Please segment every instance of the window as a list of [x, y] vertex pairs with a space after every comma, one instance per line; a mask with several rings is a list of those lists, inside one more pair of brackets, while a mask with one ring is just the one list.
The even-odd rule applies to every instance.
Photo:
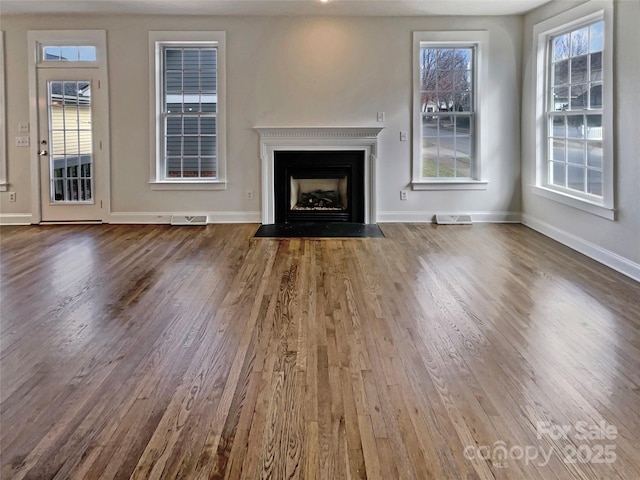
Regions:
[[613, 186], [612, 129], [611, 58], [612, 54], [610, 17], [602, 10], [592, 11], [595, 7], [588, 3], [536, 26], [538, 69], [538, 97], [543, 101], [539, 107], [537, 167], [536, 193], [569, 205], [609, 218], [613, 219]]
[[163, 142], [163, 152], [165, 163], [165, 177], [170, 178], [215, 178], [217, 174], [216, 167], [216, 76], [217, 48], [162, 46], [163, 72], [162, 112], [164, 137]]
[[47, 107], [46, 112], [49, 119], [47, 136], [49, 149], [51, 190], [50, 189], [50, 202], [63, 202], [94, 201], [95, 162], [93, 140], [93, 97], [91, 91], [91, 83], [86, 81], [66, 81], [47, 81]]
[[472, 178], [474, 110], [473, 105], [473, 79], [474, 47], [460, 48], [441, 48], [421, 47], [420, 52], [422, 143], [422, 178]]
[[547, 90], [547, 129], [548, 133], [547, 152], [547, 179], [548, 185], [602, 198], [603, 141], [602, 116], [602, 87], [603, 21], [597, 21], [564, 33], [552, 36], [548, 39], [550, 52], [548, 66], [550, 77], [550, 86]]
[[152, 182], [156, 186], [169, 185], [202, 188], [224, 188], [224, 153], [223, 80], [224, 32], [164, 32], [153, 32], [150, 36], [155, 59], [155, 111], [153, 115], [156, 133], [153, 163]]
[[51, 46], [47, 45], [42, 47], [42, 61], [49, 62], [95, 62], [97, 59], [95, 46]]
[[478, 94], [480, 49], [482, 42], [486, 40], [486, 32], [414, 32], [414, 144], [413, 189], [424, 189], [485, 188], [486, 182], [482, 182], [479, 162], [478, 109], [479, 101]]

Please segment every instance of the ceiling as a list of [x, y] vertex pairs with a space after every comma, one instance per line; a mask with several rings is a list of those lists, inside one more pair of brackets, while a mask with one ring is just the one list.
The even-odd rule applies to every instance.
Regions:
[[318, 0], [0, 0], [0, 14], [52, 13], [67, 14], [93, 13], [106, 14], [111, 13], [116, 14], [211, 15], [342, 15], [365, 16], [409, 16], [432, 15], [515, 15], [522, 14], [550, 1], [551, 0], [330, 0], [326, 3], [322, 3]]

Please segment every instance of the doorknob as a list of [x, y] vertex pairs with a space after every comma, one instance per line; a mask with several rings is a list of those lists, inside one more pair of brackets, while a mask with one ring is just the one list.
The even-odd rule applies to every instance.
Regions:
[[47, 150], [41, 150], [38, 152], [39, 156], [47, 156], [48, 154]]

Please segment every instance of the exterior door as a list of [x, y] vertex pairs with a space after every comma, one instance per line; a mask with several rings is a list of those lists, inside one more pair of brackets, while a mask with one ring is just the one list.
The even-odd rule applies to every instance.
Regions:
[[87, 68], [43, 68], [38, 70], [39, 139], [38, 152], [40, 159], [40, 177], [42, 221], [101, 221], [103, 217], [104, 196], [107, 189], [103, 164], [101, 131], [103, 126], [99, 122], [107, 108], [106, 97], [101, 90], [96, 69]]

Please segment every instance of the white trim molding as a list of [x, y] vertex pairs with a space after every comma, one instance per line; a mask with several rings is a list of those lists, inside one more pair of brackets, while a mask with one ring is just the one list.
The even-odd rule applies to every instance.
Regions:
[[563, 193], [556, 192], [556, 191], [543, 186], [533, 185], [529, 185], [530, 190], [533, 194], [562, 203], [577, 209], [582, 210], [601, 217], [611, 220], [615, 220], [616, 213], [615, 209], [602, 206], [602, 205], [590, 202], [582, 198]]
[[6, 108], [5, 85], [5, 66], [4, 43], [4, 31], [0, 31], [0, 192], [4, 192], [8, 190], [7, 163], [7, 153]]
[[167, 182], [160, 181], [156, 182], [151, 181], [149, 184], [151, 190], [158, 191], [174, 191], [197, 190], [225, 190], [227, 186], [227, 181], [218, 181], [214, 182], [210, 181], [196, 181], [174, 182], [167, 181]]
[[472, 181], [474, 180], [466, 181], [443, 180], [444, 181], [427, 182], [429, 181], [413, 181], [411, 184], [412, 190], [487, 190], [489, 181]]
[[300, 138], [304, 139], [313, 138], [354, 138], [361, 139], [363, 138], [376, 139], [384, 127], [253, 127], [260, 134], [261, 138]]
[[29, 213], [19, 213], [15, 214], [5, 213], [0, 215], [0, 226], [13, 225], [32, 225], [32, 215]]
[[284, 150], [360, 150], [365, 153], [365, 223], [377, 223], [376, 200], [376, 166], [378, 147], [378, 136], [384, 127], [254, 127], [260, 136], [260, 155], [262, 167], [262, 215], [261, 220], [263, 224], [273, 224], [275, 220], [274, 163], [274, 152]]
[[631, 278], [640, 282], [640, 264], [585, 240], [573, 234], [526, 214], [522, 214], [522, 224], [566, 246]]
[[466, 211], [462, 212], [440, 211], [437, 212], [433, 211], [382, 211], [378, 213], [378, 222], [383, 223], [435, 223], [435, 214], [441, 214], [457, 216], [462, 215], [470, 215], [473, 223], [521, 223], [521, 212], [498, 211], [492, 212], [472, 212]]
[[260, 212], [256, 211], [219, 211], [217, 212], [114, 212], [110, 215], [108, 223], [113, 224], [170, 224], [172, 216], [178, 215], [191, 216], [207, 216], [207, 224], [228, 223], [260, 223]]

